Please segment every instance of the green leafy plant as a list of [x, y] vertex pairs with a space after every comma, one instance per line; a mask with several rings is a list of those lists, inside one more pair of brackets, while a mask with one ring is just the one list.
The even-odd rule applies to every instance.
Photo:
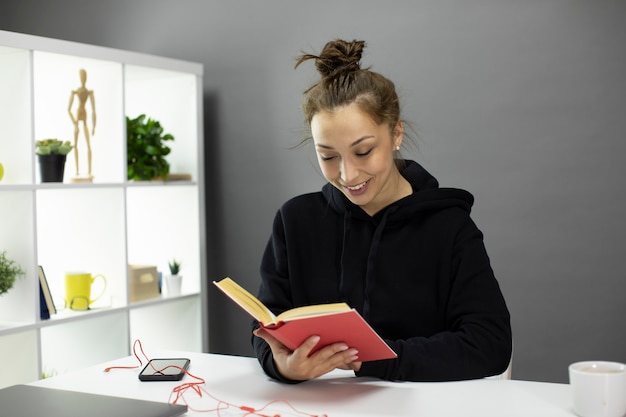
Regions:
[[0, 254], [0, 295], [2, 295], [9, 291], [12, 288], [17, 277], [24, 275], [24, 272], [18, 264], [14, 261], [10, 259], [6, 256], [6, 251], [2, 251]]
[[174, 140], [174, 136], [168, 133], [164, 134], [164, 130], [159, 121], [148, 118], [143, 114], [133, 119], [126, 117], [127, 129], [127, 176], [128, 180], [150, 180], [160, 177], [164, 180], [167, 180], [170, 166], [165, 158], [171, 150], [165, 142]]
[[66, 155], [73, 149], [73, 145], [68, 141], [64, 142], [55, 138], [50, 138], [36, 141], [35, 144], [36, 145], [35, 152], [38, 155]]
[[178, 275], [180, 271], [182, 263], [182, 262], [175, 260], [177, 259], [172, 259], [172, 260], [168, 262], [168, 264], [171, 275]]

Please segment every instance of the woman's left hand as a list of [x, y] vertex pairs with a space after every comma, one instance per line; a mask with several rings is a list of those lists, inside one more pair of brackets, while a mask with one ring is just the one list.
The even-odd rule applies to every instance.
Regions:
[[329, 372], [335, 369], [353, 370], [356, 371], [360, 368], [362, 362], [355, 362], [358, 353], [355, 349], [351, 349], [343, 343], [335, 343], [324, 347], [311, 355], [309, 354], [315, 347], [320, 338], [316, 336], [312, 336], [304, 341], [296, 350], [292, 351], [285, 346], [263, 329], [259, 328], [254, 331], [255, 335], [265, 340], [269, 345], [273, 355], [276, 366], [281, 375], [289, 379], [302, 381], [316, 378]]

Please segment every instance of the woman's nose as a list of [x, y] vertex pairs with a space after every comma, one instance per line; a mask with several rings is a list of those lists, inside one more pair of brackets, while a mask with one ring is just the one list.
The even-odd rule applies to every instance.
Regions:
[[340, 167], [340, 171], [341, 179], [344, 184], [350, 184], [354, 180], [358, 178], [358, 170], [355, 164], [347, 158], [343, 158]]

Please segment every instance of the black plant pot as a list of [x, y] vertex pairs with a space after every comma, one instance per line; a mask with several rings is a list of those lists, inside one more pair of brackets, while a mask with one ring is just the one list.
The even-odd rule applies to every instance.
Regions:
[[52, 154], [50, 155], [37, 155], [38, 157], [40, 176], [41, 182], [63, 182], [65, 162], [66, 162], [66, 155]]

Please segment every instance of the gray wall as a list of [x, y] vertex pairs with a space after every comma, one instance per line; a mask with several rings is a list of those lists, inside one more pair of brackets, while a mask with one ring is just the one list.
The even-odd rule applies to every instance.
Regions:
[[[419, 134], [419, 150], [407, 152], [434, 173], [443, 185], [466, 188], [477, 197], [473, 216], [486, 235], [486, 244], [511, 311], [515, 343], [513, 378], [566, 382], [568, 362], [597, 358], [626, 361], [625, 303], [626, 199], [624, 194], [626, 143], [626, 2], [569, 0], [449, 0], [380, 2], [371, 0], [264, 1], [148, 0], [93, 2], [74, 0], [0, 0], [0, 29], [15, 31], [197, 61], [205, 64], [205, 113], [207, 152], [210, 280], [230, 275], [255, 292], [258, 284], [258, 266], [275, 210], [288, 197], [320, 188], [322, 182], [309, 151], [286, 150], [303, 136], [299, 106], [302, 90], [315, 79], [311, 65], [293, 72], [293, 57], [301, 50], [316, 50], [333, 37], [365, 39], [369, 44], [363, 62], [394, 80], [404, 101], [404, 116], [414, 124]], [[221, 295], [210, 290], [210, 351], [249, 355], [248, 318]]]

